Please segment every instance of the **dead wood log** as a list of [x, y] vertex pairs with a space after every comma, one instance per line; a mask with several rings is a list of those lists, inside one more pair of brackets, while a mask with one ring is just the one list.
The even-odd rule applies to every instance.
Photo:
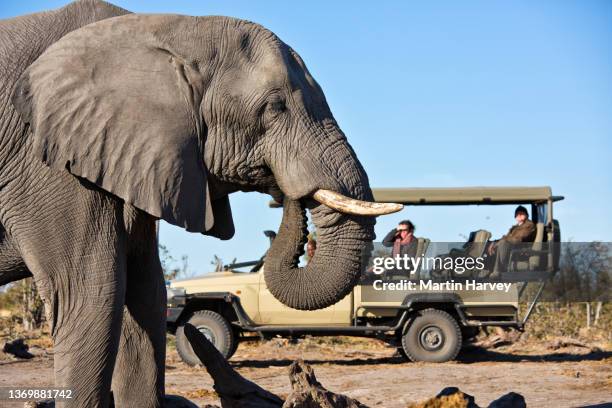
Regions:
[[3, 352], [14, 356], [18, 358], [25, 359], [30, 359], [35, 356], [28, 352], [29, 347], [24, 341], [24, 339], [20, 338], [10, 342], [6, 342], [3, 347]]
[[322, 386], [316, 379], [313, 369], [301, 360], [299, 360], [291, 364], [289, 371], [289, 377], [292, 388], [292, 392], [284, 403], [283, 408], [368, 408], [358, 401], [344, 395], [333, 393]]
[[496, 348], [513, 344], [519, 340], [522, 334], [521, 332], [514, 330], [506, 330], [500, 328], [493, 334], [491, 334], [484, 338], [471, 344], [472, 346], [479, 347], [486, 349]]
[[[479, 408], [475, 401], [474, 397], [461, 391], [456, 387], [447, 387], [440, 391], [436, 396], [425, 401], [408, 405], [408, 408]], [[490, 403], [489, 408], [526, 408], [525, 400], [523, 396], [514, 392], [510, 392]]]
[[477, 342], [473, 343], [472, 346], [481, 348], [485, 349], [489, 349], [496, 348], [513, 344], [513, 341], [498, 335], [494, 335]]
[[554, 350], [566, 347], [579, 347], [588, 349], [592, 352], [599, 352], [602, 350], [595, 346], [589, 345], [576, 339], [565, 337], [561, 337], [554, 340], [549, 344], [548, 348]]
[[521, 395], [514, 392], [510, 392], [495, 400], [491, 402], [488, 408], [526, 408], [526, 403], [525, 398]]
[[186, 336], [194, 351], [214, 381], [214, 389], [220, 397], [222, 408], [277, 408], [283, 406], [283, 400], [276, 395], [260, 387], [254, 383], [246, 379], [234, 370], [209, 340], [192, 325], [186, 324], [184, 330]]

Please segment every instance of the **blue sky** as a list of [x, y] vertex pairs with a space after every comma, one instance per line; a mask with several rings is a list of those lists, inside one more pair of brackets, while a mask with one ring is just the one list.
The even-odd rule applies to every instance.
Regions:
[[[567, 198], [555, 207], [555, 216], [560, 220], [564, 239], [612, 241], [612, 223], [609, 211], [612, 194], [612, 11], [612, 1], [568, 1], [456, 2], [448, 1], [418, 2], [392, 1], [379, 2], [341, 1], [209, 1], [118, 1], [114, 3], [135, 12], [224, 15], [248, 19], [264, 25], [299, 52], [324, 91], [335, 116], [368, 172], [372, 187], [511, 185], [551, 185], [554, 193]], [[188, 233], [164, 223], [159, 237], [177, 259], [186, 253], [192, 274], [209, 270], [214, 253], [226, 261], [256, 259], [268, 246], [261, 230], [278, 228], [282, 211], [267, 208], [268, 197], [255, 193], [235, 193], [231, 198], [237, 234], [230, 242]], [[402, 213], [378, 219], [377, 232], [379, 238], [400, 219], [411, 218], [417, 226], [417, 234], [439, 241], [456, 241], [471, 230], [484, 227], [499, 236], [512, 224], [513, 207], [406, 208]], [[31, 1], [0, 5], [1, 19], [65, 5], [62, 1]]]

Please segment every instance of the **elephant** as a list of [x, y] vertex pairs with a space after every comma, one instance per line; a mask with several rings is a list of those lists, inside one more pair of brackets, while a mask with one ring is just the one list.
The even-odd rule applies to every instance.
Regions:
[[[344, 297], [356, 283], [364, 267], [363, 259], [374, 237], [375, 216], [399, 210], [393, 203], [374, 203], [367, 174], [332, 115], [323, 92], [297, 53], [270, 31], [255, 23], [230, 17], [135, 14], [101, 1], [85, 0], [58, 9], [0, 21], [0, 285], [32, 275], [44, 301], [54, 343], [55, 386], [74, 389], [74, 398], [57, 405], [104, 408], [112, 402], [119, 407], [151, 407], [164, 405], [164, 377], [166, 292], [157, 249], [156, 222], [161, 219], [190, 231], [228, 240], [235, 232], [228, 195], [238, 191], [257, 191], [285, 204], [282, 225], [266, 259], [265, 279], [273, 295], [290, 307], [307, 310], [327, 307]], [[310, 212], [319, 237], [317, 253], [304, 269], [296, 263], [303, 250], [306, 211]]]

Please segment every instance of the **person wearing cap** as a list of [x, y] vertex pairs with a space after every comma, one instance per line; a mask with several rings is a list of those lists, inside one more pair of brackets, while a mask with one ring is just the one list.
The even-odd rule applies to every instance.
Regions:
[[503, 236], [499, 240], [491, 242], [486, 252], [491, 256], [497, 254], [495, 262], [494, 271], [491, 277], [499, 276], [497, 275], [505, 269], [512, 244], [524, 242], [533, 242], [536, 234], [536, 225], [529, 219], [529, 215], [527, 209], [521, 205], [515, 209], [515, 216], [516, 224], [509, 229], [508, 233]]

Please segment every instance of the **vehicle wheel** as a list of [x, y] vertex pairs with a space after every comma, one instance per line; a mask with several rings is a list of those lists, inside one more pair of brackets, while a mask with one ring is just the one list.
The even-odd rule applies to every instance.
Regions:
[[452, 360], [456, 357], [460, 350], [462, 343], [462, 337], [460, 328], [457, 322], [451, 315], [444, 311], [436, 309], [427, 309], [419, 311], [406, 332], [402, 337], [402, 346], [407, 356], [411, 361], [436, 362], [444, 362]]
[[[194, 312], [186, 323], [192, 324], [195, 327], [215, 346], [226, 359], [230, 358], [236, 350], [236, 339], [229, 323], [224, 317], [215, 312], [207, 310]], [[201, 364], [188, 341], [184, 333], [184, 325], [177, 327], [176, 336], [176, 346], [179, 355], [184, 362], [191, 366]]]
[[232, 349], [231, 349], [229, 354], [226, 358], [226, 359], [230, 359], [235, 353], [236, 352], [240, 342], [239, 340], [241, 336], [241, 334], [239, 330], [235, 328], [234, 328], [233, 332], [232, 330], [234, 340]]

